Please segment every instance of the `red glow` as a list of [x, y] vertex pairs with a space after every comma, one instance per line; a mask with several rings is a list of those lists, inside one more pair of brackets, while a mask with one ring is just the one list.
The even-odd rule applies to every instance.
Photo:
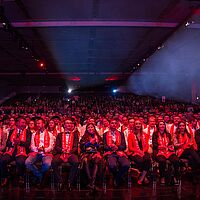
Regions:
[[80, 81], [81, 80], [80, 77], [74, 76], [76, 77], [72, 77], [68, 78], [68, 80], [75, 81]]
[[119, 80], [119, 77], [114, 75], [106, 78], [104, 79], [107, 81], [114, 81]]
[[199, 9], [194, 9], [192, 12], [193, 15], [200, 15], [200, 9], [198, 8]]
[[43, 61], [39, 61], [38, 65], [41, 70], [44, 70], [46, 67], [44, 62]]

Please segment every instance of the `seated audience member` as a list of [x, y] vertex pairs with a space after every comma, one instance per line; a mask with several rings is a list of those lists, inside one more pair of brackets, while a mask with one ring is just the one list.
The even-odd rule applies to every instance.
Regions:
[[145, 134], [146, 134], [149, 139], [148, 138], [149, 148], [148, 152], [151, 153], [152, 153], [153, 149], [152, 151], [152, 138], [153, 134], [156, 130], [156, 118], [154, 116], [150, 116], [148, 120], [148, 123], [147, 128], [144, 129]]
[[121, 132], [125, 133], [123, 132], [128, 129], [129, 122], [127, 117], [125, 116], [122, 117], [122, 121]]
[[188, 132], [186, 128], [186, 124], [184, 121], [180, 121], [178, 125], [178, 127], [175, 133], [174, 141], [175, 149], [176, 147], [176, 152], [179, 158], [184, 158], [189, 160], [189, 163], [194, 171], [198, 169], [200, 169], [200, 158], [197, 152], [196, 153], [197, 148], [196, 143], [192, 135]]
[[77, 173], [79, 161], [78, 160], [78, 145], [79, 137], [78, 139], [79, 134], [77, 130], [75, 128], [75, 122], [70, 118], [66, 119], [65, 118], [64, 127], [64, 132], [59, 133], [56, 138], [56, 142], [54, 150], [54, 155], [55, 155], [52, 162], [52, 167], [54, 171], [55, 177], [58, 184], [58, 189], [62, 191], [64, 182], [62, 176], [59, 171], [59, 167], [62, 163], [66, 163], [69, 162], [71, 166], [70, 173], [69, 171], [68, 186], [68, 190], [72, 191], [72, 184]]
[[16, 166], [19, 176], [19, 185], [23, 187], [24, 182], [25, 162], [26, 159], [29, 152], [29, 148], [31, 140], [31, 133], [30, 131], [26, 129], [26, 122], [25, 118], [19, 118], [17, 123], [17, 127], [14, 128], [16, 129], [11, 129], [9, 133], [8, 138], [6, 144], [6, 150], [3, 154], [0, 160], [1, 177], [3, 180], [1, 184], [2, 187], [6, 186], [8, 182], [8, 177], [7, 164], [14, 160], [16, 161]]
[[176, 114], [173, 118], [173, 123], [171, 124], [167, 124], [166, 128], [169, 133], [170, 133], [172, 141], [173, 141], [174, 137], [174, 133], [175, 133], [178, 126], [179, 120], [180, 122], [180, 117], [177, 115]]
[[138, 120], [137, 119], [134, 123], [134, 127], [128, 137], [128, 153], [130, 160], [134, 161], [138, 167], [141, 172], [141, 174], [138, 180], [138, 185], [141, 185], [143, 182], [147, 183], [149, 182], [146, 176], [147, 172], [150, 170], [151, 164], [151, 160], [149, 152], [148, 154], [149, 145], [148, 141], [149, 137], [143, 131], [142, 127], [142, 123]]
[[197, 146], [197, 152], [200, 157], [200, 128], [196, 130], [195, 135], [195, 139]]
[[15, 129], [16, 129], [16, 122], [15, 118], [11, 117], [9, 123], [9, 131]]
[[153, 133], [153, 140], [152, 138], [153, 146], [153, 154], [155, 159], [158, 163], [159, 164], [160, 180], [161, 184], [165, 184], [166, 172], [165, 174], [167, 160], [169, 160], [173, 165], [175, 172], [175, 179], [176, 177], [175, 183], [179, 178], [179, 158], [176, 156], [173, 143], [171, 139], [171, 134], [166, 131], [166, 126], [164, 121], [160, 121], [158, 124], [157, 131]]
[[1, 127], [0, 128], [0, 159], [3, 154], [5, 150], [7, 139], [7, 134], [4, 132], [3, 131]]
[[100, 135], [102, 138], [103, 134], [109, 130], [109, 120], [107, 118], [103, 118], [102, 121], [102, 126], [100, 134]]
[[55, 121], [52, 119], [51, 119], [48, 124], [48, 128], [47, 126], [48, 131], [52, 133], [52, 134], [56, 139], [57, 134], [59, 133], [56, 127]]
[[28, 131], [29, 129], [32, 134], [36, 132], [35, 121], [31, 119], [29, 122], [28, 127]]
[[126, 144], [126, 148], [125, 152], [129, 151], [128, 150], [128, 137], [129, 135], [132, 131], [134, 127], [134, 118], [132, 117], [130, 117], [128, 121], [128, 129], [127, 129], [123, 132], [124, 134]]
[[103, 143], [102, 139], [99, 135], [95, 128], [94, 124], [90, 123], [88, 124], [87, 124], [85, 133], [82, 138], [80, 142], [80, 146], [82, 153], [81, 159], [85, 166], [87, 176], [89, 180], [89, 185], [87, 186], [91, 189], [95, 189], [96, 188], [95, 183], [96, 178], [99, 168], [102, 168], [102, 164], [103, 164], [101, 153], [103, 149]]
[[58, 116], [54, 116], [50, 119], [54, 121], [56, 128], [57, 133], [63, 132], [63, 129], [60, 117]]
[[[31, 147], [30, 145], [31, 152], [25, 162], [26, 166], [26, 168], [32, 172], [35, 176], [36, 177], [38, 182], [38, 186], [42, 186], [42, 180], [46, 172], [47, 172], [51, 165], [52, 157], [52, 153], [54, 142], [54, 136], [46, 129], [45, 128], [45, 123], [43, 119], [41, 118], [39, 119], [38, 119], [36, 123], [37, 127], [37, 131], [36, 132], [32, 134], [31, 143]], [[35, 164], [39, 161], [43, 162], [42, 163], [41, 169]]]
[[111, 119], [110, 124], [110, 130], [104, 133], [103, 137], [104, 147], [105, 154], [104, 155], [106, 158], [108, 165], [109, 168], [112, 173], [115, 180], [114, 182], [116, 186], [119, 186], [122, 177], [128, 170], [130, 166], [130, 163], [128, 159], [126, 154], [124, 152], [126, 149], [126, 144], [124, 136], [125, 135], [117, 130], [117, 126], [118, 122], [114, 119]]

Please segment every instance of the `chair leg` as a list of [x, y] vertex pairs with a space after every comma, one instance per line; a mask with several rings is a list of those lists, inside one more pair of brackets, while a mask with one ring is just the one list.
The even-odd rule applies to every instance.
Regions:
[[179, 183], [177, 190], [177, 195], [178, 199], [181, 199], [182, 187], [182, 183], [180, 178]]
[[78, 168], [77, 177], [77, 190], [80, 191], [80, 167]]
[[103, 192], [105, 193], [107, 190], [106, 177], [105, 173], [103, 176]]
[[54, 190], [55, 188], [55, 186], [54, 175], [52, 167], [50, 170], [51, 172], [51, 189]]
[[129, 168], [128, 173], [128, 189], [130, 189], [132, 185], [131, 178], [131, 170], [130, 169], [132, 168]]
[[28, 170], [26, 170], [25, 178], [26, 184], [25, 185], [26, 191], [29, 191], [30, 189], [30, 175]]

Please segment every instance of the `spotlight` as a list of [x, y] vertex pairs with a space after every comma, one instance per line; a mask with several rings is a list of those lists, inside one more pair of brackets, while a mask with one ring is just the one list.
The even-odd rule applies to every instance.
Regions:
[[70, 87], [68, 90], [69, 95], [72, 91], [72, 89]]
[[38, 63], [39, 61], [38, 66], [41, 70], [44, 70], [46, 67], [44, 62], [42, 61], [40, 61], [36, 59], [36, 60]]
[[187, 27], [191, 24], [189, 22], [186, 22], [185, 27]]
[[199, 96], [197, 96], [196, 99], [199, 100]]
[[117, 93], [118, 90], [117, 89], [113, 89], [112, 91], [113, 93]]

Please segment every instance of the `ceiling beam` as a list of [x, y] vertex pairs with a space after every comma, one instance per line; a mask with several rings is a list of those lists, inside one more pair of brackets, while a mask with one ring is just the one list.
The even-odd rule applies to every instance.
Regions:
[[[101, 20], [96, 21], [90, 20], [84, 21], [86, 20], [77, 21], [71, 20], [73, 21], [28, 21], [14, 22], [10, 23], [15, 27], [19, 28], [38, 27], [89, 27], [87, 26], [92, 27], [157, 27], [172, 28], [178, 26], [178, 23], [174, 22], [166, 22], [150, 21], [152, 22], [146, 21], [120, 21], [122, 20], [117, 21]], [[3, 26], [1, 25], [0, 25], [1, 28]]]
[[[24, 73], [24, 75], [31, 76], [35, 76], [52, 75], [130, 75], [133, 73], [131, 72], [50, 72], [46, 73], [40, 72], [26, 72], [28, 73]], [[134, 74], [143, 75], [164, 75], [169, 74], [166, 72], [147, 72], [143, 73], [139, 72], [134, 72]], [[22, 73], [18, 72], [0, 72], [0, 76], [4, 76], [7, 75], [11, 76], [22, 75]], [[185, 73], [174, 73], [177, 75], [187, 75], [187, 73], [183, 72]]]

